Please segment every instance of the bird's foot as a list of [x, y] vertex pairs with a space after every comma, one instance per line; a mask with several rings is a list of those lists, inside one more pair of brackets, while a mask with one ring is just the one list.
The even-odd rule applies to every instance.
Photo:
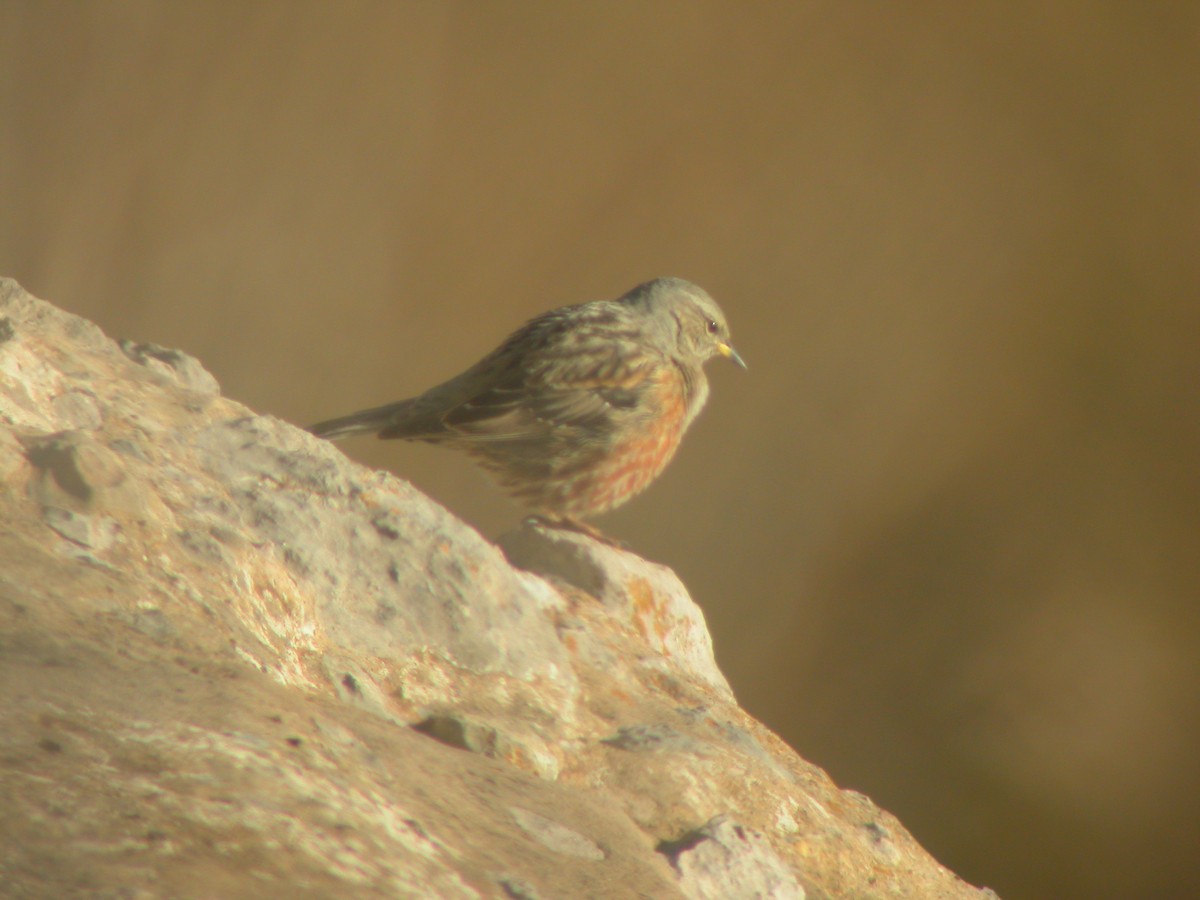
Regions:
[[593, 526], [579, 520], [568, 517], [556, 518], [536, 514], [528, 517], [523, 521], [545, 527], [572, 531], [586, 536], [616, 549], [627, 550], [627, 544], [604, 534]]

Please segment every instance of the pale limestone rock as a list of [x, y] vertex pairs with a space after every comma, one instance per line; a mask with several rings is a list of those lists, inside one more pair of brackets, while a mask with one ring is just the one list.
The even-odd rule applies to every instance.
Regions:
[[634, 624], [642, 638], [657, 652], [641, 663], [681, 669], [732, 699], [732, 691], [715, 661], [711, 639], [700, 608], [693, 602], [679, 578], [671, 570], [573, 531], [546, 527], [530, 519], [517, 530], [500, 537], [499, 544], [512, 564], [545, 577], [552, 583], [571, 586], [600, 601], [622, 621]]
[[768, 900], [805, 900], [805, 892], [792, 872], [761, 835], [746, 829], [723, 816], [719, 816], [696, 831], [665, 847], [667, 854], [681, 875], [681, 887], [689, 897], [719, 900], [730, 897], [753, 897]]
[[244, 897], [984, 897], [934, 862], [896, 821], [860, 795], [841, 790], [738, 708], [716, 664], [701, 614], [671, 571], [585, 537], [526, 525], [495, 546], [398, 478], [354, 465], [330, 444], [220, 397], [215, 380], [186, 354], [149, 345], [113, 344], [91, 325], [0, 281], [0, 780], [3, 888], [15, 896]]

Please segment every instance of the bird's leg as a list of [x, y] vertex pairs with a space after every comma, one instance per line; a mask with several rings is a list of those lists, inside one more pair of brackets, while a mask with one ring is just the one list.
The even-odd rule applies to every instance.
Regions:
[[626, 545], [622, 542], [607, 536], [594, 527], [580, 520], [565, 516], [560, 518], [554, 518], [544, 515], [537, 514], [526, 517], [525, 522], [540, 525], [544, 527], [573, 531], [591, 538], [614, 548], [623, 550], [627, 549]]

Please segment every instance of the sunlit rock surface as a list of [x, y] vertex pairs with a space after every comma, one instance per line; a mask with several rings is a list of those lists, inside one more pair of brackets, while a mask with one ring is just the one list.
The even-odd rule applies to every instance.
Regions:
[[0, 281], [0, 750], [0, 871], [12, 896], [259, 897], [983, 897], [929, 857], [895, 819], [858, 794], [842, 790], [740, 709], [714, 661], [702, 614], [671, 570], [583, 536], [525, 525], [493, 544], [400, 479], [353, 464], [332, 445], [226, 399], [197, 361], [175, 350], [111, 341], [92, 325]]

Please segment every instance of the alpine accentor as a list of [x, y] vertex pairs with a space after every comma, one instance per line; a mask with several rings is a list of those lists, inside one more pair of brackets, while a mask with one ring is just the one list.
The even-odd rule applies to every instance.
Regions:
[[705, 403], [709, 390], [703, 366], [712, 357], [721, 355], [746, 368], [731, 342], [723, 311], [704, 290], [679, 278], [660, 278], [640, 285], [615, 301], [593, 301], [552, 310], [532, 319], [472, 368], [419, 396], [313, 425], [309, 431], [330, 440], [363, 433], [460, 447], [490, 471], [515, 499], [550, 521], [593, 533], [578, 520], [616, 508], [647, 487], [671, 460], [683, 435]]

